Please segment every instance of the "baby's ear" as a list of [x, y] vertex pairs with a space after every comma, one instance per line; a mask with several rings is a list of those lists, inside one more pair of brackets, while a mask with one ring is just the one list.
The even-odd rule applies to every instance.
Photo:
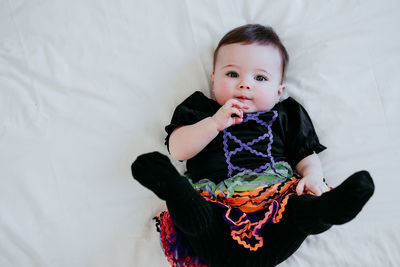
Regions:
[[282, 83], [283, 84], [279, 85], [278, 92], [278, 97], [280, 97], [282, 93], [286, 88], [286, 85]]
[[213, 88], [214, 86], [214, 72], [212, 72], [211, 75], [211, 84]]

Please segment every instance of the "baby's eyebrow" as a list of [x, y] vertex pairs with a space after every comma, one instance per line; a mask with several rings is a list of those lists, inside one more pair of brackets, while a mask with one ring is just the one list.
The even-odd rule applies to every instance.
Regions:
[[256, 70], [263, 72], [264, 72], [269, 76], [271, 76], [271, 74], [265, 70], [261, 68], [257, 68]]
[[227, 64], [229, 65], [225, 65], [225, 66], [220, 69], [222, 69], [230, 67], [234, 67], [238, 68], [238, 66], [231, 64]]

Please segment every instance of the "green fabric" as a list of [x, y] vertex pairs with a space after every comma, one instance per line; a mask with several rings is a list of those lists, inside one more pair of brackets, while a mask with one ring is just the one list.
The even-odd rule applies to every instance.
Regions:
[[261, 175], [250, 172], [241, 172], [230, 178], [225, 180], [217, 185], [213, 182], [208, 179], [203, 179], [193, 184], [192, 182], [193, 187], [197, 190], [201, 190], [206, 191], [212, 195], [217, 196], [222, 190], [227, 197], [232, 196], [236, 192], [241, 192], [250, 191], [262, 187], [284, 181], [289, 178], [293, 177], [293, 171], [288, 163], [281, 161], [283, 162], [278, 162], [273, 165], [275, 169], [281, 176], [277, 176], [270, 166], [263, 172], [265, 173]]

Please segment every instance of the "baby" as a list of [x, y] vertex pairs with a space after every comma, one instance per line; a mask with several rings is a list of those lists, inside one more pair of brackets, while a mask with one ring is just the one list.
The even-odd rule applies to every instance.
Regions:
[[148, 153], [138, 157], [131, 166], [133, 177], [167, 203], [168, 210], [156, 217], [164, 251], [172, 266], [275, 266], [293, 254], [309, 234], [317, 234], [327, 230], [333, 225], [342, 224], [351, 220], [357, 215], [373, 193], [375, 184], [367, 171], [356, 172], [337, 187], [331, 190], [324, 181], [321, 163], [317, 154], [327, 148], [320, 143], [310, 118], [304, 108], [291, 97], [279, 102], [280, 96], [285, 89], [284, 80], [288, 57], [287, 51], [272, 28], [256, 24], [250, 24], [233, 29], [222, 38], [214, 53], [214, 70], [210, 77], [215, 100], [210, 99], [200, 92], [195, 92], [177, 107], [170, 123], [166, 128], [167, 133], [166, 144], [172, 157], [178, 160], [188, 160], [186, 177], [180, 176], [167, 157], [157, 152]]

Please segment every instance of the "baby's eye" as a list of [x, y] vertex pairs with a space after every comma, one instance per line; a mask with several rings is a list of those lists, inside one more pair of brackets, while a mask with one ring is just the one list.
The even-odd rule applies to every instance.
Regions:
[[227, 75], [228, 77], [237, 78], [239, 75], [235, 72], [228, 72]]
[[255, 80], [260, 81], [267, 81], [268, 80], [265, 76], [259, 75], [258, 74], [255, 78]]

